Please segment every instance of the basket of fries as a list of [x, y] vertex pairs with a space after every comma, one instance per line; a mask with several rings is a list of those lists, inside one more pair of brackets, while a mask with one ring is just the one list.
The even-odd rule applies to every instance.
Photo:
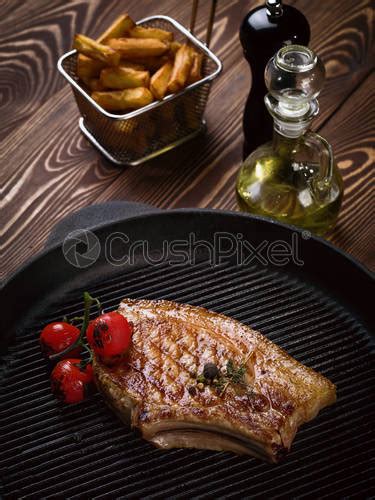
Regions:
[[95, 41], [83, 35], [76, 35], [74, 45], [75, 49], [63, 55], [58, 62], [58, 69], [71, 85], [81, 116], [79, 123], [80, 129], [93, 144], [110, 160], [119, 165], [138, 165], [185, 142], [205, 129], [203, 116], [212, 81], [222, 70], [222, 63], [202, 42], [175, 20], [166, 16], [151, 16], [134, 23], [126, 13], [120, 17]]

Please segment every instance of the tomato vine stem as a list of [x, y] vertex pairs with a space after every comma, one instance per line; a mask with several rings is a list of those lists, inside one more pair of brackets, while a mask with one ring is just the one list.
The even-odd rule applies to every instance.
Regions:
[[62, 351], [58, 353], [49, 356], [49, 361], [55, 361], [63, 358], [67, 354], [76, 348], [81, 346], [85, 348], [90, 354], [90, 360], [92, 359], [92, 355], [91, 351], [87, 345], [84, 341], [84, 337], [90, 320], [90, 310], [93, 303], [95, 303], [100, 311], [101, 305], [99, 300], [97, 298], [93, 298], [88, 292], [84, 292], [83, 296], [84, 304], [84, 314], [82, 318], [82, 323], [79, 337], [77, 339], [73, 344]]

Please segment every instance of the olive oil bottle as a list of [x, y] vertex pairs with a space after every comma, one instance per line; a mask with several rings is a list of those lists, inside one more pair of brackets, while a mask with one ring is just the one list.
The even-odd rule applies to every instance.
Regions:
[[265, 104], [274, 121], [273, 141], [261, 146], [248, 156], [241, 166], [236, 185], [237, 200], [241, 210], [269, 217], [304, 228], [320, 235], [325, 233], [334, 226], [340, 209], [343, 192], [342, 178], [335, 162], [330, 144], [322, 137], [308, 129], [312, 119], [319, 112], [317, 98], [323, 85], [325, 76], [324, 65], [314, 52], [306, 47], [298, 45], [284, 46], [268, 63], [265, 72], [265, 82], [269, 92], [265, 98]]

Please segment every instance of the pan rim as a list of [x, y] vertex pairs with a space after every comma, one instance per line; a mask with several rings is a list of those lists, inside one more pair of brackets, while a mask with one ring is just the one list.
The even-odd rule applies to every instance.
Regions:
[[[184, 208], [170, 209], [166, 210], [155, 207], [155, 211], [150, 210], [143, 214], [138, 214], [118, 220], [87, 227], [85, 230], [94, 231], [105, 229], [113, 225], [121, 223], [121, 221], [129, 221], [152, 217], [160, 216], [164, 217], [170, 214], [193, 214], [222, 215], [232, 217], [237, 217], [245, 220], [250, 219], [268, 224], [272, 227], [279, 227], [288, 231], [296, 232], [301, 236], [305, 230], [296, 226], [277, 221], [270, 218], [231, 210], [225, 210], [209, 208]], [[339, 248], [329, 241], [311, 232], [309, 239], [314, 241], [339, 255], [348, 261], [360, 272], [364, 273], [369, 279], [374, 281], [375, 274], [357, 259], [347, 252]], [[43, 249], [25, 262], [15, 271], [8, 277], [0, 287], [0, 293], [4, 291], [8, 285], [31, 266], [35, 262], [62, 246], [62, 242], [58, 242], [48, 247]]]

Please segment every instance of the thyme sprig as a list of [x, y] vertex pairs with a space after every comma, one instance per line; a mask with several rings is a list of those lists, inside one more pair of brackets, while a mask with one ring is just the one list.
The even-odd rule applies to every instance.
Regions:
[[245, 384], [244, 377], [246, 373], [246, 365], [247, 359], [238, 366], [237, 367], [232, 360], [228, 360], [226, 366], [226, 372], [219, 378], [217, 386], [218, 391], [220, 396], [224, 395], [227, 389], [231, 384], [235, 386], [238, 385], [244, 386]]
[[240, 366], [236, 367], [232, 360], [228, 360], [226, 370], [226, 375], [229, 380], [234, 384], [238, 384], [243, 383], [244, 376], [246, 372], [246, 364], [244, 361]]
[[247, 363], [252, 353], [250, 353], [243, 361], [240, 365], [236, 365], [233, 360], [230, 359], [227, 361], [225, 371], [218, 370], [218, 375], [211, 381], [205, 378], [203, 374], [198, 375], [197, 379], [197, 383], [212, 384], [216, 389], [220, 396], [222, 396], [230, 385], [236, 386], [240, 386], [244, 388], [248, 388], [245, 382], [246, 368]]

